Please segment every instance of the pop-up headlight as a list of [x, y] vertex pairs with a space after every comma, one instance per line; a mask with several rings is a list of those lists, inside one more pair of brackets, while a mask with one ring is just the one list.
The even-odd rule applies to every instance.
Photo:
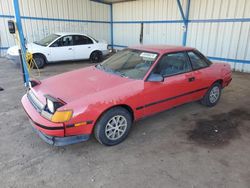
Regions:
[[54, 113], [55, 111], [53, 100], [52, 102], [51, 100], [47, 98], [47, 107], [49, 111], [49, 112]]
[[74, 111], [70, 110], [57, 111], [57, 109], [61, 107], [66, 104], [66, 103], [59, 99], [57, 99], [49, 95], [45, 95], [46, 99], [46, 108], [42, 111], [41, 115], [47, 119], [53, 122], [57, 123], [61, 123], [66, 122], [70, 120], [73, 114], [73, 112]]
[[65, 104], [65, 103], [60, 100], [50, 96], [51, 95], [45, 95], [46, 99], [46, 106], [48, 111], [52, 114], [54, 114], [56, 110]]

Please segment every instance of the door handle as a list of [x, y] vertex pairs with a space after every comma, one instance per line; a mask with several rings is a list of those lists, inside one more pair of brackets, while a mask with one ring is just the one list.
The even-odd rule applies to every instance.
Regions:
[[192, 77], [188, 78], [188, 81], [191, 82], [195, 80], [195, 77]]
[[72, 48], [68, 48], [68, 50], [72, 50]]
[[87, 48], [92, 48], [90, 46]]

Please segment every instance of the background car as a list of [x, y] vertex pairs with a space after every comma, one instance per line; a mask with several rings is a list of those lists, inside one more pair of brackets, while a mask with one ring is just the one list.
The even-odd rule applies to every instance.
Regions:
[[[27, 51], [33, 54], [33, 57], [38, 67], [39, 68], [43, 68], [46, 63], [73, 60], [80, 60], [89, 59], [93, 62], [99, 62], [102, 60], [102, 56], [109, 54], [108, 46], [107, 42], [103, 41], [98, 41], [88, 35], [76, 33], [54, 33], [42, 39], [42, 40], [26, 44]], [[7, 54], [11, 59], [18, 56], [18, 46], [13, 46], [8, 49]]]
[[217, 104], [221, 95], [221, 90], [231, 82], [231, 70], [230, 65], [223, 63], [212, 63], [196, 49], [187, 47], [163, 46], [138, 46], [121, 51], [115, 54], [100, 64], [86, 68], [80, 69], [59, 75], [40, 81], [32, 81], [32, 86], [28, 92], [22, 99], [22, 103], [24, 108], [32, 122], [33, 126], [38, 133], [46, 142], [56, 145], [64, 145], [86, 140], [94, 132], [96, 139], [101, 143], [107, 145], [114, 145], [123, 141], [127, 136], [134, 121], [177, 106], [186, 103], [194, 101], [200, 101], [205, 105], [211, 107]]

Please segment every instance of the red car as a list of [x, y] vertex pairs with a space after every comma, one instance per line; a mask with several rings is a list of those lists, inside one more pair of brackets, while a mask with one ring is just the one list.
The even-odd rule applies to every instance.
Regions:
[[211, 107], [217, 104], [221, 95], [221, 90], [231, 82], [232, 78], [232, 74], [230, 66], [224, 63], [213, 63], [198, 51], [195, 48], [159, 45], [139, 46], [126, 49], [115, 54], [99, 65], [89, 67], [65, 73], [40, 81], [32, 80], [28, 92], [23, 96], [22, 101], [23, 106], [32, 123], [33, 128], [40, 136], [44, 140], [48, 143], [59, 146], [75, 143], [87, 140], [93, 132], [99, 142], [106, 145], [115, 145], [123, 141], [127, 136], [134, 121], [188, 102], [200, 100], [202, 104]]

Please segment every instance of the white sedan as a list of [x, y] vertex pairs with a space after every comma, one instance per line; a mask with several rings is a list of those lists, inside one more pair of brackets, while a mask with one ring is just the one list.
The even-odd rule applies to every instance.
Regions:
[[[62, 61], [75, 60], [80, 60], [89, 59], [93, 62], [99, 62], [102, 60], [102, 56], [109, 54], [108, 46], [107, 42], [103, 41], [98, 41], [88, 35], [76, 33], [54, 33], [42, 39], [42, 40], [26, 44], [27, 51], [33, 54], [33, 57], [38, 67], [39, 68], [43, 68], [46, 63]], [[7, 53], [8, 57], [12, 58], [18, 56], [18, 46], [13, 46], [8, 49]]]

